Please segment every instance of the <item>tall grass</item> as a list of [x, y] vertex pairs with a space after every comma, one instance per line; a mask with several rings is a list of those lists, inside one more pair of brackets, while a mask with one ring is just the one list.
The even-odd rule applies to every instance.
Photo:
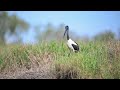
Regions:
[[15, 45], [3, 47], [1, 45], [0, 50], [0, 71], [1, 73], [10, 72], [15, 72], [17, 69], [26, 68], [26, 70], [28, 70], [34, 67], [42, 65], [44, 66], [45, 64], [50, 62], [52, 63], [50, 67], [51, 72], [49, 73], [53, 73], [55, 78], [60, 79], [104, 79], [109, 79], [120, 78], [120, 41], [102, 42], [93, 42], [93, 41], [85, 43], [83, 42], [78, 42], [78, 43], [80, 47], [80, 52], [76, 53], [71, 53], [70, 56], [68, 56], [69, 50], [66, 45], [65, 42], [61, 41], [57, 42], [58, 41], [53, 41], [46, 43], [47, 42], [43, 42], [39, 44], [33, 45]]

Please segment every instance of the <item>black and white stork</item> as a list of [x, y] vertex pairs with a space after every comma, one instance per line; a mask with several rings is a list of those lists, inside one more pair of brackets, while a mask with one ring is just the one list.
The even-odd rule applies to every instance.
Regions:
[[71, 50], [76, 53], [79, 51], [79, 45], [69, 37], [69, 26], [65, 26], [65, 30], [64, 35], [64, 37], [67, 32], [67, 45], [70, 50], [71, 53]]

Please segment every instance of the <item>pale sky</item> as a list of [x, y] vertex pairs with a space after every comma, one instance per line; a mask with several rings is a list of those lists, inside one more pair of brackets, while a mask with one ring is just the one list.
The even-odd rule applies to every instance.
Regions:
[[[69, 25], [71, 31], [73, 31], [79, 35], [84, 35], [93, 36], [97, 33], [105, 30], [106, 29], [110, 29], [114, 32], [117, 32], [118, 28], [120, 28], [120, 11], [16, 11], [16, 14], [21, 18], [29, 22], [32, 27], [38, 25], [45, 25], [49, 22], [56, 26], [60, 25], [62, 23]], [[34, 30], [31, 28], [29, 33], [25, 36], [24, 37], [24, 42], [30, 41], [29, 42], [35, 41], [33, 39], [34, 34]], [[12, 13], [12, 11], [8, 11], [11, 13]]]

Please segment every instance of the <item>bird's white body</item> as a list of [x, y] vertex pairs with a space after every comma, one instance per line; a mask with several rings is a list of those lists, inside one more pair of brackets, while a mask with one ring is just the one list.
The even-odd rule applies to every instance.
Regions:
[[69, 39], [67, 42], [68, 47], [73, 50], [73, 53], [75, 51], [72, 45], [72, 44], [77, 45], [73, 40]]
[[71, 50], [74, 52], [78, 52], [79, 50], [79, 46], [76, 42], [69, 38], [69, 27], [67, 25], [65, 28], [64, 37], [67, 32], [67, 45], [71, 52]]

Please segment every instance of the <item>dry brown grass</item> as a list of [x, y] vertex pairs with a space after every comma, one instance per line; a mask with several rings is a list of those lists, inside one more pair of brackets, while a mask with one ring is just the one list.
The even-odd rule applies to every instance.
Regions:
[[109, 41], [106, 46], [107, 46], [108, 50], [108, 57], [107, 57], [109, 61], [108, 65], [108, 69], [112, 77], [117, 78], [119, 78], [120, 74], [120, 41], [118, 40], [114, 41], [116, 40], [112, 41]]
[[108, 57], [111, 61], [111, 59], [114, 60], [112, 59], [116, 60], [120, 60], [120, 41], [116, 40], [118, 41], [109, 41], [107, 44], [108, 51], [109, 57]]
[[120, 41], [111, 41], [107, 42], [91, 42], [85, 43], [81, 42], [79, 43], [81, 50], [78, 54], [72, 53], [68, 58], [68, 53], [69, 53], [68, 49], [63, 42], [60, 46], [60, 43], [56, 42], [50, 42], [49, 44], [45, 43], [46, 44], [43, 43], [40, 45], [29, 46], [21, 45], [4, 47], [0, 47], [0, 78], [8, 78], [17, 79], [15, 78], [22, 79], [45, 79], [49, 78], [56, 79], [94, 79], [99, 78], [97, 79], [116, 78], [120, 78]]
[[1, 68], [1, 72], [0, 76], [1, 80], [2, 78], [7, 79], [11, 78], [12, 79], [41, 79], [46, 78], [44, 79], [50, 78], [54, 78], [52, 74], [48, 74], [50, 73], [50, 67], [52, 63], [52, 55], [49, 54], [51, 53], [46, 53], [48, 52], [41, 54], [37, 54], [35, 55], [30, 53], [28, 56], [29, 61], [27, 62], [23, 62], [23, 60], [20, 60], [19, 65], [16, 61], [16, 57], [14, 60], [13, 58], [11, 62], [10, 60], [9, 62], [9, 57], [11, 57], [11, 55], [9, 54], [10, 56], [7, 57], [8, 59], [4, 59], [6, 60], [4, 63], [3, 67]]

